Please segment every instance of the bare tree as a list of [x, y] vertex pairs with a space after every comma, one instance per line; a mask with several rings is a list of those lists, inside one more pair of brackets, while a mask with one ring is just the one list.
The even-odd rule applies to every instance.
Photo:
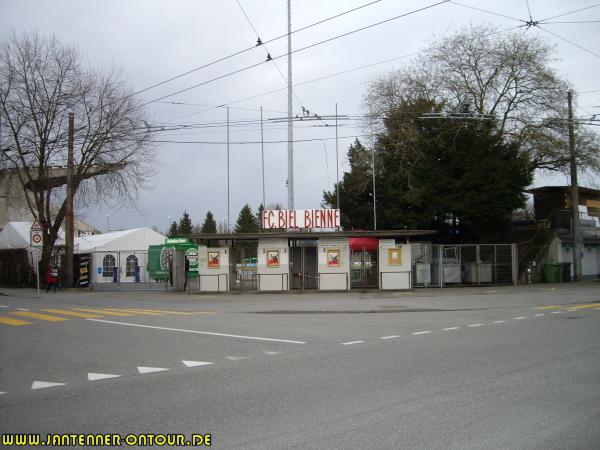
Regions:
[[74, 191], [80, 204], [95, 205], [102, 200], [132, 200], [153, 174], [155, 151], [144, 125], [146, 117], [139, 101], [132, 94], [116, 69], [105, 72], [88, 67], [74, 47], [62, 44], [53, 36], [45, 37], [36, 33], [19, 35], [13, 33], [0, 46], [0, 120], [2, 124], [0, 162], [4, 177], [10, 177], [22, 192], [31, 213], [42, 225], [44, 232], [44, 243], [41, 267], [45, 270], [66, 212], [65, 175], [63, 168], [66, 164], [68, 135], [68, 114], [73, 111], [75, 120], [74, 148]]
[[[490, 26], [478, 26], [465, 29], [431, 43], [410, 66], [389, 74], [372, 82], [365, 99], [368, 109], [376, 116], [385, 117], [403, 104], [413, 104], [422, 99], [442, 107], [443, 112], [469, 112], [473, 114], [493, 115], [498, 125], [497, 129], [507, 141], [518, 144], [522, 153], [527, 155], [532, 167], [536, 169], [560, 170], [569, 164], [567, 120], [567, 91], [571, 90], [569, 84], [558, 76], [551, 65], [555, 60], [553, 48], [535, 37], [522, 33], [503, 33]], [[600, 168], [597, 135], [579, 127], [578, 157], [580, 166], [597, 172]]]

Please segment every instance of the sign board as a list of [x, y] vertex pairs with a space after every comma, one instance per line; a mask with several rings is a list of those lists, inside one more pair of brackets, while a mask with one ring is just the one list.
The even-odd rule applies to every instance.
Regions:
[[262, 229], [284, 229], [307, 228], [340, 228], [340, 209], [308, 209], [306, 210], [263, 210], [262, 219]]
[[38, 220], [34, 220], [30, 230], [30, 245], [33, 247], [43, 247], [43, 229], [40, 224]]

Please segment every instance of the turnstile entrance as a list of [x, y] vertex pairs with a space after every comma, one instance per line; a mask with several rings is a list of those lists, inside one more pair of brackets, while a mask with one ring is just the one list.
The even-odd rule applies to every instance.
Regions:
[[290, 247], [290, 255], [291, 289], [309, 290], [318, 289], [318, 278], [317, 249], [315, 241], [314, 246], [294, 246]]
[[378, 288], [378, 276], [377, 251], [364, 249], [362, 250], [352, 250], [350, 255], [351, 273], [351, 288]]

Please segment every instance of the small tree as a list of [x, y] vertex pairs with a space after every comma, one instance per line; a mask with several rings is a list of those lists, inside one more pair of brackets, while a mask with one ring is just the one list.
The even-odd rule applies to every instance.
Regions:
[[200, 231], [203, 234], [216, 234], [217, 232], [217, 227], [216, 222], [213, 215], [211, 211], [208, 211], [205, 218]]
[[[235, 229], [235, 233], [255, 233], [259, 231], [259, 226], [257, 218], [248, 204], [246, 204], [242, 209], [239, 214]], [[239, 260], [245, 257], [255, 257], [257, 253], [257, 247], [255, 242], [251, 241], [242, 241], [236, 245], [236, 254]]]
[[257, 219], [252, 210], [247, 203], [242, 209], [239, 214], [235, 229], [235, 233], [249, 233], [258, 232], [259, 227]]
[[178, 229], [178, 233], [182, 235], [190, 234], [192, 231], [193, 226], [192, 223], [191, 219], [188, 212], [184, 211], [183, 215], [180, 220], [179, 222]]
[[173, 237], [179, 235], [179, 228], [176, 222], [174, 221], [173, 221], [167, 234], [168, 237]]

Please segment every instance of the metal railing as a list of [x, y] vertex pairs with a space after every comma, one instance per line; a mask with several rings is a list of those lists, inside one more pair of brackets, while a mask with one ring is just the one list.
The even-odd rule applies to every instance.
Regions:
[[[261, 277], [266, 276], [280, 276], [281, 278], [281, 291], [288, 290], [289, 290], [289, 277], [288, 273], [265, 274], [260, 274], [259, 272], [258, 277], [258, 290], [261, 291]], [[285, 285], [288, 289], [284, 289], [284, 278], [285, 280]]]
[[338, 272], [320, 272], [318, 273], [317, 282], [317, 289], [321, 291], [321, 275], [333, 275], [337, 276], [341, 275], [345, 275], [346, 285], [346, 291], [350, 290], [349, 275], [347, 272], [342, 272], [344, 273]]

